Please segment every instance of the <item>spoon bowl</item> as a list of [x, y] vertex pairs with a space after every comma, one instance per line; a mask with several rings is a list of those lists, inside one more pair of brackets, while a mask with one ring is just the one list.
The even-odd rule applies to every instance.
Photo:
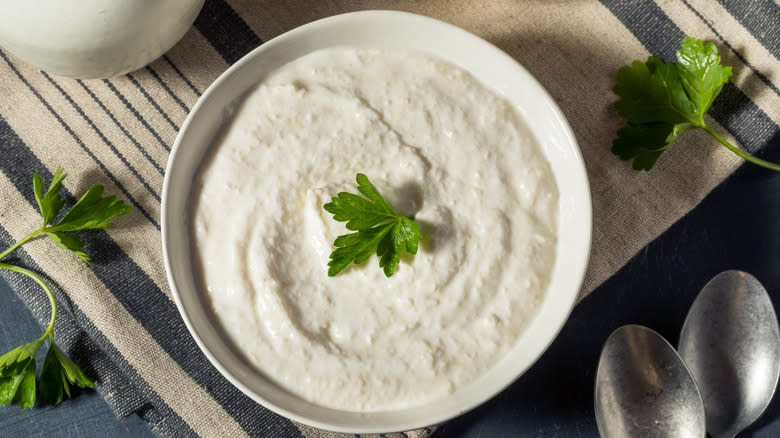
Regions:
[[780, 332], [777, 319], [770, 297], [759, 281], [749, 274], [735, 270], [723, 272], [712, 279], [700, 292], [689, 311], [682, 329], [678, 350], [680, 355], [692, 374], [703, 397], [706, 414], [707, 431], [715, 438], [732, 437], [754, 422], [766, 409], [773, 396], [780, 373]]
[[597, 424], [601, 437], [703, 437], [705, 433], [705, 417], [702, 398], [690, 373], [672, 346], [654, 330], [638, 325], [626, 325], [615, 330], [608, 338], [603, 348], [599, 362], [596, 379], [594, 399]]

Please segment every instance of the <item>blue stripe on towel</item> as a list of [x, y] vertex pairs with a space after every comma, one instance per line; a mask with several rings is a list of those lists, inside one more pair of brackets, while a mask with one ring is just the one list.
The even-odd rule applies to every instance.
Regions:
[[[300, 436], [299, 430], [289, 421], [265, 409], [235, 388], [210, 364], [186, 329], [174, 304], [136, 263], [102, 230], [94, 230], [89, 239], [84, 239], [93, 262], [90, 267], [93, 272], [132, 316], [142, 325], [175, 362], [215, 399], [250, 435], [260, 436], [267, 432], [270, 423], [286, 436]], [[32, 175], [36, 169], [45, 181], [50, 181], [52, 175], [15, 133], [2, 117], [0, 117], [0, 134], [4, 147], [4, 159], [0, 161], [0, 169], [12, 182], [33, 207], [37, 206], [32, 189]]]
[[190, 112], [190, 109], [181, 98], [174, 93], [168, 85], [151, 66], [146, 66], [145, 71], [151, 75], [161, 86], [166, 93], [186, 112]]
[[138, 111], [119, 90], [115, 87], [113, 83], [107, 79], [104, 79], [103, 82], [125, 106], [136, 118], [152, 135], [166, 151], [170, 151], [170, 146], [163, 140], [161, 136], [141, 115]]
[[780, 5], [771, 0], [718, 0], [721, 5], [736, 19], [776, 58], [780, 60]]
[[86, 86], [80, 79], [75, 82], [77, 82], [84, 90], [99, 106], [108, 116], [112, 121], [135, 146], [149, 162], [162, 175], [164, 174], [164, 170], [149, 154], [146, 150], [124, 126], [119, 121], [116, 117], [94, 93], [91, 89]]
[[769, 144], [778, 131], [778, 125], [763, 112], [757, 105], [732, 83], [728, 83], [724, 86], [720, 95], [713, 104], [709, 113], [717, 122], [728, 129], [745, 149], [752, 153], [757, 153]]
[[[685, 34], [652, 0], [639, 0], [631, 2], [616, 0], [600, 0], [634, 35], [653, 55], [672, 61]], [[732, 83], [728, 83], [713, 104], [710, 114], [717, 122], [729, 130], [748, 151], [757, 152], [767, 144], [778, 129], [778, 125], [770, 118], [751, 100]], [[630, 63], [632, 59], [627, 59], [626, 64]]]
[[202, 9], [194, 23], [195, 28], [204, 36], [228, 64], [233, 64], [247, 53], [262, 43], [260, 39], [235, 11], [223, 0], [206, 0]]
[[[103, 334], [79, 308], [79, 307], [69, 300], [55, 282], [49, 282], [50, 287], [55, 295], [59, 304], [58, 308], [66, 307], [81, 328], [86, 330], [89, 334], [89, 339], [111, 358], [112, 363], [123, 373], [127, 379], [143, 391], [145, 395], [162, 414], [169, 425], [174, 427], [177, 435], [184, 436], [194, 436], [195, 434], [187, 423], [156, 394], [149, 385], [126, 360]], [[14, 256], [23, 263], [25, 267], [39, 273], [44, 272], [21, 247], [14, 252]], [[10, 234], [0, 224], [0, 242], [5, 247], [10, 246], [14, 241]], [[0, 120], [0, 139], [4, 140], [7, 136], [7, 126], [4, 121]], [[43, 166], [39, 172], [45, 174], [44, 181], [50, 180], [51, 176]], [[45, 294], [41, 289], [39, 294]], [[84, 362], [89, 363], [88, 357]], [[61, 305], [67, 302], [67, 306]], [[33, 284], [33, 288], [38, 286]]]
[[170, 117], [140, 84], [130, 72], [126, 76], [131, 82], [147, 100], [157, 111], [166, 121], [173, 129], [173, 130], [178, 132], [179, 127]]
[[194, 85], [170, 58], [167, 54], [162, 57], [185, 83], [194, 93], [196, 96], [200, 97], [202, 93], [197, 89]]

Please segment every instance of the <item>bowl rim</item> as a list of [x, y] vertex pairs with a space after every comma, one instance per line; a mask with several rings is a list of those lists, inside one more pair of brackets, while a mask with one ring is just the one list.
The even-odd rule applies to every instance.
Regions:
[[[558, 336], [577, 301], [588, 264], [591, 246], [592, 209], [589, 184], [582, 155], [573, 132], [561, 110], [541, 84], [513, 58], [489, 42], [454, 25], [432, 18], [408, 12], [379, 10], [367, 10], [336, 15], [310, 22], [280, 35], [264, 43], [244, 56], [225, 71], [204, 91], [185, 119], [172, 146], [164, 177], [161, 201], [161, 230], [163, 261], [169, 286], [177, 308], [188, 330], [211, 364], [232, 384], [245, 394], [266, 408], [289, 419], [311, 426], [331, 431], [347, 433], [388, 433], [423, 428], [443, 422], [473, 409], [504, 390], [526, 372], [541, 356]], [[545, 339], [532, 341], [536, 352], [521, 369], [511, 368], [515, 371], [511, 376], [491, 385], [490, 389], [481, 391], [480, 396], [451, 403], [452, 409], [439, 411], [431, 415], [421, 415], [414, 420], [389, 424], [348, 424], [343, 421], [331, 422], [308, 417], [278, 404], [253, 390], [239, 378], [217, 356], [202, 337], [204, 328], [195, 323], [178, 284], [177, 275], [184, 275], [175, 271], [172, 255], [174, 220], [170, 205], [174, 185], [172, 177], [184, 151], [183, 143], [196, 115], [218, 95], [219, 90], [243, 69], [248, 68], [267, 52], [291, 40], [311, 37], [319, 32], [351, 23], [357, 20], [385, 20], [412, 23], [431, 27], [443, 32], [448, 32], [486, 52], [492, 57], [513, 66], [518, 76], [542, 98], [545, 110], [550, 111], [552, 121], [559, 129], [563, 144], [558, 146], [573, 166], [574, 172], [565, 176], [577, 190], [577, 211], [563, 211], [563, 206], [559, 205], [558, 233], [565, 214], [576, 214], [578, 220], [576, 232], [580, 234], [572, 250], [573, 266], [568, 268], [561, 288], [565, 290], [558, 299], [556, 310], [551, 315], [554, 319], [545, 331]], [[546, 295], [539, 310], [526, 327], [525, 332], [542, 317], [542, 310], [550, 308], [549, 300]], [[551, 284], [560, 276], [560, 241], [556, 247], [556, 259], [551, 278]], [[369, 418], [375, 413], [362, 414], [358, 412], [331, 410], [354, 416]], [[497, 90], [494, 83], [484, 84], [508, 99], [502, 90]], [[560, 190], [560, 177], [554, 169], [553, 173]], [[448, 60], [470, 72], [470, 68], [460, 63]], [[547, 148], [543, 147], [547, 159], [553, 164]], [[421, 412], [428, 404], [413, 407]], [[499, 362], [506, 362], [511, 350]], [[242, 98], [249, 89], [245, 89], [237, 99]], [[517, 339], [513, 351], [522, 340]], [[200, 302], [201, 307], [207, 307], [206, 303]], [[227, 114], [220, 124], [227, 120]], [[529, 126], [535, 136], [535, 129]]]

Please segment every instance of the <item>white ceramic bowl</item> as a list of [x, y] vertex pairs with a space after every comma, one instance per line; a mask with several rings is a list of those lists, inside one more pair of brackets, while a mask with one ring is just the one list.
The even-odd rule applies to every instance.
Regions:
[[[183, 125], [170, 156], [163, 189], [162, 222], [163, 251], [171, 289], [184, 320], [202, 350], [225, 377], [246, 394], [268, 408], [291, 419], [319, 428], [350, 433], [378, 433], [413, 429], [439, 423], [472, 409], [508, 386], [534, 363], [558, 334], [576, 301], [588, 260], [591, 231], [591, 208], [588, 182], [582, 158], [571, 130], [560, 110], [539, 83], [511, 57], [478, 37], [451, 25], [425, 17], [400, 12], [368, 11], [334, 16], [305, 25], [267, 42], [244, 57], [212, 84], [195, 106]], [[211, 315], [205, 298], [193, 274], [190, 240], [190, 187], [202, 159], [216, 133], [230, 115], [228, 110], [271, 71], [311, 51], [334, 46], [393, 48], [410, 48], [428, 52], [463, 68], [514, 103], [536, 136], [551, 164], [560, 192], [559, 239], [551, 283], [538, 313], [511, 351], [482, 376], [444, 398], [411, 409], [366, 413], [348, 412], [317, 406], [282, 390], [242, 360], [228, 345]]]
[[203, 5], [204, 0], [39, 0], [33, 1], [11, 0], [0, 0], [0, 46], [26, 62], [53, 74], [77, 78], [102, 78], [123, 74], [142, 67], [160, 56], [172, 47], [189, 29]]

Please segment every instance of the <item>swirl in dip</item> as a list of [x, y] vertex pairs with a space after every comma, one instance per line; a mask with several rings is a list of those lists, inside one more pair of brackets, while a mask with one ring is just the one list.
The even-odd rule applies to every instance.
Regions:
[[[313, 52], [273, 72], [246, 97], [203, 165], [193, 189], [195, 258], [216, 316], [229, 339], [257, 369], [285, 389], [311, 402], [338, 409], [371, 411], [406, 408], [439, 398], [474, 380], [513, 346], [543, 299], [555, 258], [558, 194], [550, 165], [518, 113], [509, 103], [460, 68], [428, 55], [412, 51], [335, 48]], [[393, 276], [386, 279], [375, 258], [328, 278], [327, 264], [335, 237], [349, 232], [321, 207], [340, 191], [357, 193], [354, 181], [358, 172], [365, 173], [398, 214], [414, 215], [424, 234], [417, 256], [404, 258]]]

